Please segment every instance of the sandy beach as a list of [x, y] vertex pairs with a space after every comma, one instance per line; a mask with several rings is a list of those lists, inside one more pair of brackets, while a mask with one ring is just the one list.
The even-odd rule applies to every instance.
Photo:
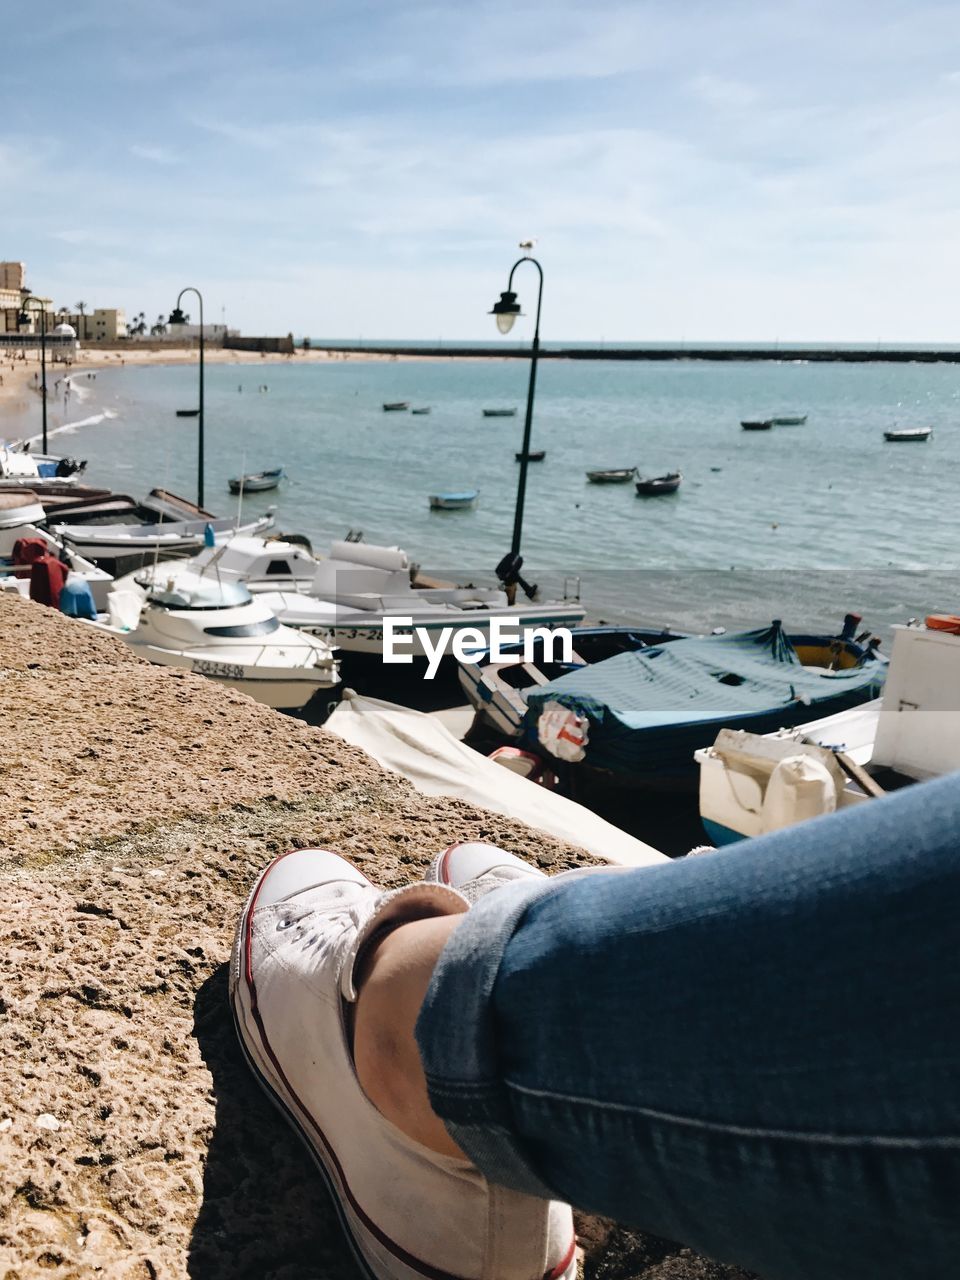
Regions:
[[[344, 742], [193, 675], [147, 665], [118, 642], [13, 595], [0, 595], [0, 900], [3, 988], [0, 1010], [0, 1164], [7, 1192], [0, 1200], [0, 1273], [4, 1278], [109, 1276], [130, 1280], [255, 1277], [332, 1280], [355, 1273], [340, 1228], [309, 1158], [254, 1085], [237, 1047], [226, 1004], [226, 964], [239, 908], [258, 870], [276, 851], [317, 844], [344, 852], [383, 886], [418, 877], [436, 850], [456, 839], [492, 840], [552, 871], [593, 861], [583, 852], [463, 803], [425, 798]], [[579, 1222], [589, 1276], [656, 1280], [739, 1280], [743, 1273], [655, 1240], [585, 1217]]]

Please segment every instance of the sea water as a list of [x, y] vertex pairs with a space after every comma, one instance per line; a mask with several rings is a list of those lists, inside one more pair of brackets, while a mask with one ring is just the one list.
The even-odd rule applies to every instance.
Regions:
[[[530, 464], [523, 529], [524, 575], [550, 594], [576, 582], [592, 619], [652, 621], [682, 627], [745, 627], [782, 617], [791, 629], [832, 627], [847, 610], [859, 611], [874, 630], [931, 611], [960, 611], [956, 501], [960, 448], [960, 369], [954, 365], [544, 360], [539, 365], [531, 448], [547, 450], [545, 462]], [[245, 518], [277, 503], [277, 529], [308, 534], [318, 551], [353, 528], [369, 542], [398, 544], [431, 573], [490, 582], [493, 568], [510, 547], [530, 363], [516, 359], [333, 360], [309, 364], [296, 358], [206, 368], [205, 502], [220, 515], [238, 511], [227, 478], [281, 464], [289, 477], [277, 491], [244, 499]], [[51, 397], [50, 428], [81, 418], [85, 425], [53, 438], [51, 450], [88, 458], [88, 481], [138, 495], [157, 485], [196, 498], [198, 421], [174, 414], [197, 403], [197, 366], [127, 367], [75, 373], [70, 407]], [[603, 487], [586, 482], [586, 470], [635, 466], [646, 476], [680, 468], [685, 478], [676, 496], [637, 497], [633, 484]], [[481, 494], [475, 510], [430, 511], [429, 493], [476, 488]], [[807, 425], [744, 433], [740, 419], [806, 412]], [[885, 444], [884, 429], [930, 425], [935, 433], [927, 444]], [[429, 416], [383, 412], [384, 401], [431, 407]], [[483, 407], [516, 407], [517, 417], [483, 418]], [[36, 424], [36, 413], [4, 428], [9, 436]]]

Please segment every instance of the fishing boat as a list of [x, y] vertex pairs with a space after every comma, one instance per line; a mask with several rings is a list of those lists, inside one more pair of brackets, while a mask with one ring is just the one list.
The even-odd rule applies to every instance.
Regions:
[[591, 483], [603, 484], [622, 483], [628, 482], [636, 476], [637, 467], [606, 469], [587, 471], [586, 476]]
[[467, 490], [456, 492], [445, 492], [429, 495], [429, 505], [431, 509], [446, 510], [461, 510], [475, 508], [479, 495], [479, 490]]
[[115, 523], [83, 523], [47, 522], [50, 532], [80, 554], [119, 575], [156, 557], [163, 559], [180, 558], [194, 554], [204, 546], [208, 538], [219, 544], [238, 534], [260, 534], [273, 526], [275, 508], [271, 507], [266, 513], [244, 523], [231, 518], [218, 518], [187, 520], [161, 520], [129, 524]]
[[137, 653], [155, 664], [191, 670], [244, 692], [265, 705], [284, 711], [303, 707], [318, 691], [331, 690], [339, 681], [338, 667], [330, 644], [282, 625], [262, 598], [255, 600], [243, 583], [218, 581], [214, 576], [202, 576], [180, 565], [165, 565], [141, 578], [136, 573], [118, 581], [107, 600], [107, 612], [88, 624], [117, 635]]
[[960, 769], [960, 739], [952, 729], [960, 704], [960, 627], [945, 633], [933, 617], [924, 625], [895, 626], [893, 645], [883, 697], [856, 708], [766, 735], [722, 729], [711, 746], [698, 750], [700, 815], [705, 829], [713, 844], [726, 844], [878, 798], [894, 789]]
[[411, 414], [419, 416], [428, 415], [431, 413], [431, 406], [422, 406], [420, 407], [414, 407], [410, 409]]
[[471, 706], [499, 732], [509, 738], [516, 739], [522, 737], [527, 709], [527, 692], [568, 673], [623, 653], [669, 643], [692, 634], [665, 628], [648, 628], [625, 626], [578, 627], [571, 628], [571, 649], [564, 654], [557, 637], [537, 636], [525, 653], [522, 643], [500, 646], [505, 659], [493, 661], [488, 648], [473, 658], [458, 662], [460, 684]]
[[888, 442], [924, 442], [931, 438], [933, 431], [933, 427], [917, 427], [915, 428], [893, 429], [884, 431], [884, 439]]
[[279, 467], [257, 473], [253, 473], [228, 480], [229, 489], [232, 494], [237, 494], [267, 491], [276, 489], [284, 475], [283, 467]]
[[808, 415], [804, 414], [788, 414], [773, 417], [771, 420], [774, 426], [797, 426], [806, 424]]
[[741, 426], [743, 430], [750, 431], [762, 431], [771, 430], [774, 424], [772, 419], [758, 419], [756, 420], [741, 420]]
[[694, 752], [724, 727], [763, 733], [797, 725], [816, 715], [842, 711], [880, 696], [887, 666], [872, 642], [866, 646], [852, 638], [859, 618], [850, 614], [839, 636], [786, 634], [779, 620], [764, 628], [739, 634], [686, 638], [666, 645], [622, 654], [565, 675], [528, 691], [523, 744], [604, 776], [620, 785], [692, 785], [696, 778]]
[[388, 412], [397, 411], [404, 411], [410, 408], [409, 402], [385, 402], [382, 406], [383, 410]]
[[0, 442], [0, 481], [7, 482], [4, 487], [11, 487], [15, 484], [23, 484], [31, 488], [61, 483], [76, 484], [87, 465], [86, 461], [63, 456], [31, 453], [27, 444], [8, 445]]
[[[263, 598], [280, 621], [325, 639], [345, 653], [366, 655], [379, 661], [383, 655], [385, 619], [395, 628], [398, 616], [405, 620], [400, 632], [407, 652], [420, 659], [426, 655], [423, 634], [435, 643], [444, 628], [470, 627], [480, 632], [479, 647], [489, 646], [492, 621], [509, 625], [517, 635], [530, 628], [577, 627], [586, 612], [577, 600], [509, 602], [504, 591], [497, 587], [431, 582], [420, 577], [418, 568], [401, 548], [346, 541], [333, 541], [326, 557], [316, 557], [300, 543], [249, 536], [235, 537], [221, 547], [207, 548], [187, 563], [195, 573], [243, 583], [257, 598]], [[139, 575], [144, 580], [151, 571], [161, 575], [170, 567], [162, 564]]]
[[[537, 451], [531, 451], [527, 456], [528, 462], [539, 462], [544, 460], [546, 455], [546, 450], [541, 450]], [[518, 462], [523, 461], [524, 456], [522, 452], [515, 452], [515, 458]]]
[[199, 416], [199, 408], [194, 409], [177, 409], [175, 412], [177, 417], [184, 418], [193, 418]]
[[517, 411], [516, 407], [500, 408], [483, 408], [482, 411], [483, 416], [489, 418], [508, 417], [512, 417], [516, 416]]
[[656, 477], [638, 479], [636, 483], [636, 491], [638, 496], [652, 496], [676, 493], [682, 480], [682, 474], [679, 470]]

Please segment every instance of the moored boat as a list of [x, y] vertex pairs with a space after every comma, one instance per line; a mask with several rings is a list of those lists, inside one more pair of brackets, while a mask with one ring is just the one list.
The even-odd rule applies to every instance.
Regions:
[[421, 416], [431, 414], [431, 406], [421, 406], [419, 407], [414, 407], [410, 409], [411, 414]]
[[514, 407], [500, 408], [493, 408], [483, 408], [482, 411], [483, 416], [488, 418], [503, 417], [515, 417], [518, 410]]
[[743, 430], [752, 431], [771, 430], [774, 424], [772, 419], [752, 419], [748, 420], [741, 420], [741, 426]]
[[248, 474], [238, 478], [233, 478], [228, 480], [229, 491], [233, 494], [267, 491], [276, 489], [284, 475], [283, 467], [279, 467], [257, 473]]
[[773, 426], [797, 426], [806, 424], [808, 415], [804, 414], [788, 414], [784, 415], [775, 416], [771, 419]]
[[386, 402], [382, 406], [384, 411], [404, 411], [410, 408], [409, 402]]
[[682, 474], [679, 470], [656, 477], [638, 479], [636, 483], [637, 496], [652, 496], [676, 493], [682, 480]]
[[167, 565], [140, 581], [136, 573], [120, 580], [107, 598], [108, 611], [89, 624], [119, 636], [139, 655], [158, 665], [185, 668], [247, 693], [257, 701], [276, 709], [295, 710], [304, 706], [318, 690], [332, 689], [339, 681], [338, 667], [330, 644], [281, 625], [267, 604], [253, 598], [244, 584], [204, 576], [179, 565]]
[[446, 510], [457, 510], [470, 509], [476, 506], [479, 494], [479, 490], [463, 490], [465, 491], [445, 492], [429, 495], [429, 505], [431, 509]]
[[193, 409], [177, 409], [175, 412], [177, 417], [184, 418], [193, 418], [199, 416], [199, 408]]
[[933, 433], [933, 427], [923, 427], [896, 429], [884, 430], [884, 439], [888, 442], [924, 442], [930, 439]]
[[586, 471], [586, 477], [590, 482], [599, 484], [620, 483], [628, 482], [635, 477], [637, 469], [635, 466], [628, 468], [605, 469]]
[[786, 634], [779, 620], [764, 628], [740, 634], [686, 638], [665, 646], [621, 654], [528, 691], [524, 735], [531, 748], [607, 776], [623, 785], [690, 785], [695, 779], [694, 751], [715, 737], [721, 726], [762, 734], [801, 723], [817, 713], [828, 714], [870, 701], [881, 693], [887, 665], [871, 645], [865, 646], [852, 639], [859, 617], [849, 614], [840, 636]]
[[[535, 462], [544, 461], [546, 454], [546, 450], [540, 450], [536, 451], [531, 451], [527, 456], [528, 462]], [[522, 451], [514, 453], [516, 461], [522, 461], [524, 456]]]

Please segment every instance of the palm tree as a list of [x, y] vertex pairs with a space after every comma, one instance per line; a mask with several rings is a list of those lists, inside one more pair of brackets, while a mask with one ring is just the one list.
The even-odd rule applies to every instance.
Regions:
[[74, 304], [76, 310], [79, 314], [80, 320], [78, 327], [78, 337], [82, 339], [87, 337], [85, 329], [84, 317], [87, 306], [86, 301], [79, 301]]

